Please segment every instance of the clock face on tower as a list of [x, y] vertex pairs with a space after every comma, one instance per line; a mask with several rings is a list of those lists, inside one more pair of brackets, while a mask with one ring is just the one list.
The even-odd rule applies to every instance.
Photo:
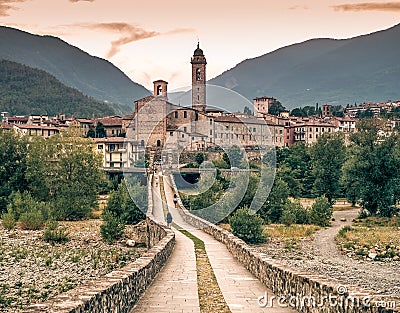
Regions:
[[196, 71], [196, 80], [199, 80], [197, 81], [201, 80], [201, 72], [200, 68], [197, 68]]

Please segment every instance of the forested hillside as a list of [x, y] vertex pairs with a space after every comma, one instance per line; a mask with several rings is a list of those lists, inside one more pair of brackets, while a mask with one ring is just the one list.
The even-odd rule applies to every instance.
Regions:
[[0, 60], [0, 111], [5, 111], [13, 115], [45, 114], [54, 115], [61, 113], [82, 117], [86, 117], [110, 115], [115, 111], [106, 103], [101, 102], [84, 95], [78, 90], [65, 86], [53, 76], [41, 70], [34, 69], [21, 64], [5, 60]]

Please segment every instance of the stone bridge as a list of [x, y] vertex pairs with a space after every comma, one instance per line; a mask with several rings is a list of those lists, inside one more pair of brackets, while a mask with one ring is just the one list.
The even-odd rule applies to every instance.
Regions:
[[[172, 175], [163, 177], [160, 173], [149, 183], [149, 210], [147, 218], [148, 237], [151, 247], [148, 254], [122, 269], [108, 274], [102, 279], [89, 284], [85, 284], [59, 296], [48, 302], [30, 307], [26, 312], [69, 312], [73, 313], [122, 312], [137, 313], [152, 312], [156, 313], [191, 312], [206, 313], [208, 309], [200, 309], [198, 289], [196, 259], [193, 241], [181, 233], [177, 228], [185, 230], [202, 240], [220, 290], [227, 305], [232, 313], [247, 312], [257, 313], [266, 312], [346, 312], [350, 313], [363, 312], [380, 313], [399, 312], [399, 299], [389, 299], [381, 295], [375, 295], [370, 291], [353, 286], [345, 286], [346, 294], [338, 293], [338, 287], [344, 285], [337, 281], [319, 276], [292, 270], [281, 265], [278, 260], [269, 259], [267, 255], [258, 252], [230, 233], [217, 226], [195, 216], [185, 209], [179, 198], [177, 208], [173, 202], [173, 193], [178, 194]], [[169, 210], [173, 216], [174, 228], [169, 230], [165, 224], [165, 213]], [[367, 307], [356, 301], [365, 297], [369, 298], [371, 304]], [[380, 303], [393, 303], [397, 301], [397, 308], [384, 308]], [[271, 302], [265, 302], [266, 294]]]

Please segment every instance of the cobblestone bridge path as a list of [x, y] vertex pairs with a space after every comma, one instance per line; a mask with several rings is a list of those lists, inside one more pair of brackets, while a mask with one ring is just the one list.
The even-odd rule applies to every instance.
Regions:
[[[153, 214], [157, 220], [164, 220], [163, 203], [161, 199], [161, 190], [165, 190], [165, 196], [168, 208], [172, 215], [177, 228], [186, 230], [204, 242], [208, 258], [212, 267], [218, 284], [227, 305], [232, 313], [240, 312], [263, 313], [277, 313], [296, 312], [290, 309], [277, 307], [261, 308], [258, 304], [257, 298], [262, 296], [267, 292], [269, 296], [273, 296], [272, 291], [268, 289], [232, 256], [225, 246], [221, 243], [202, 231], [194, 228], [183, 221], [173, 202], [173, 192], [169, 183], [164, 183], [164, 188], [160, 188], [160, 184], [170, 178], [164, 176], [162, 180], [157, 177], [153, 181], [152, 191], [153, 201]], [[176, 245], [172, 254], [166, 264], [134, 308], [130, 313], [140, 313], [151, 312], [157, 313], [166, 312], [171, 313], [180, 312], [185, 313], [190, 312], [207, 313], [207, 308], [201, 311], [199, 303], [197, 278], [196, 259], [193, 241], [174, 228], [176, 236]]]

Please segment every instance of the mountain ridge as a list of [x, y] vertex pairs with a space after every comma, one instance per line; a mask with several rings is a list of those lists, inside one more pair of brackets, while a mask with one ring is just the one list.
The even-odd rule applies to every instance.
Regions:
[[123, 113], [127, 113], [133, 109], [135, 100], [139, 99], [149, 94], [148, 90], [140, 84], [134, 82], [118, 68], [109, 61], [98, 57], [93, 56], [77, 47], [70, 44], [57, 37], [48, 35], [36, 35], [17, 29], [0, 25], [0, 58], [12, 61], [43, 70], [51, 74], [66, 85], [78, 89], [83, 93], [98, 100], [118, 104], [115, 109]]
[[[240, 93], [249, 99], [266, 95], [275, 97], [289, 108], [324, 102], [343, 105], [354, 102], [388, 100], [386, 97], [400, 98], [399, 88], [400, 72], [395, 57], [400, 54], [400, 40], [394, 40], [400, 38], [400, 23], [387, 29], [347, 39], [336, 39], [324, 38], [312, 39], [280, 48], [266, 54], [242, 61], [234, 67], [211, 79], [209, 83], [225, 87]], [[353, 84], [355, 88], [355, 96], [350, 94], [349, 84]], [[360, 57], [364, 57], [366, 64], [360, 64]], [[329, 88], [337, 89], [337, 95], [333, 94]], [[315, 79], [310, 79], [306, 74], [311, 74]], [[381, 76], [379, 80], [374, 79], [374, 75]], [[383, 44], [386, 49], [378, 47]], [[337, 82], [343, 80], [343, 85]], [[322, 73], [330, 73], [326, 76]], [[354, 69], [355, 73], [350, 72]]]
[[114, 114], [114, 110], [107, 104], [93, 99], [84, 95], [80, 91], [64, 85], [52, 75], [44, 71], [11, 61], [5, 60], [0, 60], [0, 111], [4, 112], [8, 112], [12, 115], [22, 115], [41, 114], [53, 116], [63, 112], [69, 116], [73, 115], [79, 117], [88, 117], [108, 115]]

